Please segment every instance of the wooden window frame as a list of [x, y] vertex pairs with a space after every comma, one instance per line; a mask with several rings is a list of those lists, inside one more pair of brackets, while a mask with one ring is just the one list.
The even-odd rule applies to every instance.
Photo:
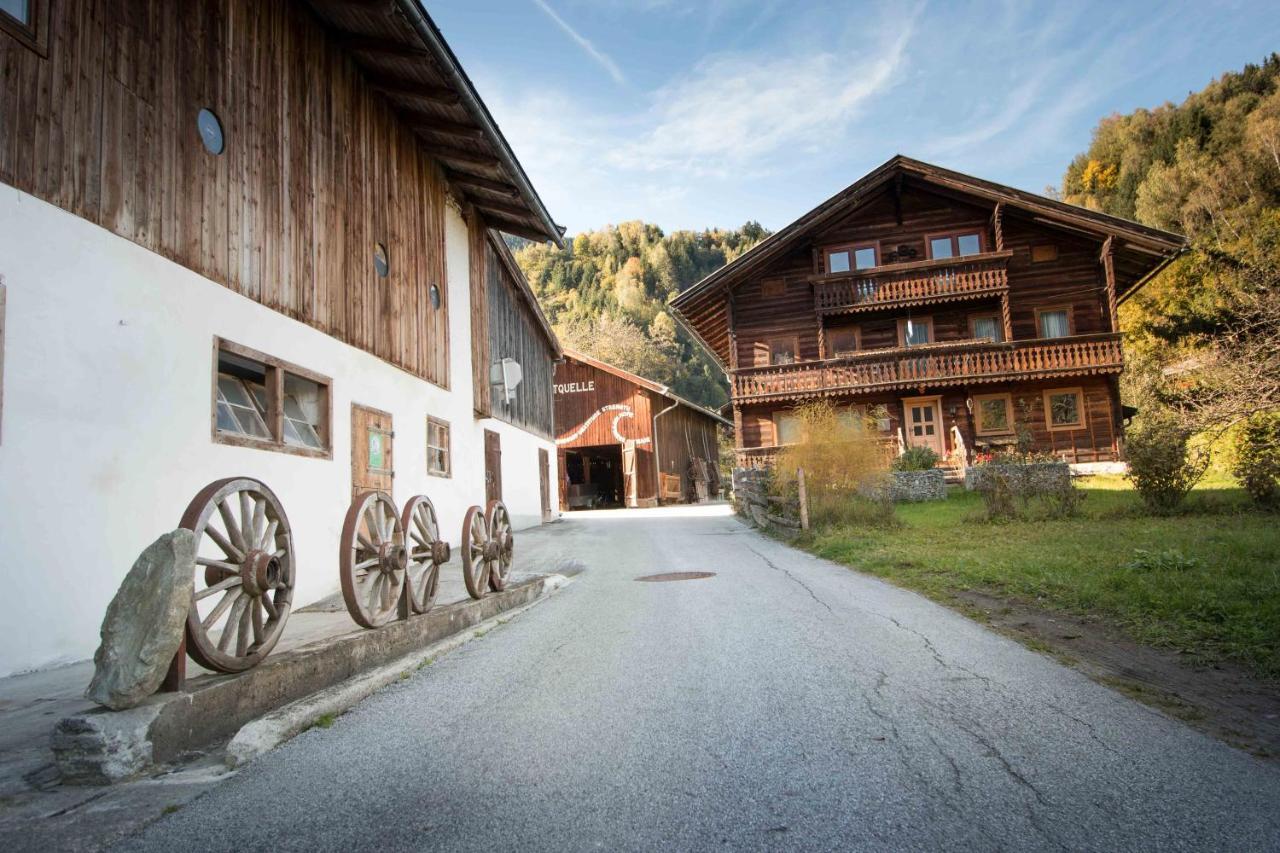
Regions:
[[932, 240], [948, 238], [952, 241], [952, 247], [956, 253], [946, 260], [955, 260], [965, 257], [972, 257], [972, 255], [960, 255], [958, 251], [958, 237], [976, 234], [979, 238], [980, 245], [978, 254], [988, 253], [988, 242], [983, 226], [965, 228], [926, 234], [925, 239], [926, 259], [933, 260]]
[[[1040, 244], [1034, 244], [1029, 248], [1030, 262], [1036, 264], [1050, 263], [1058, 261], [1060, 257], [1060, 251], [1057, 244], [1049, 243], [1044, 243]], [[1053, 257], [1049, 257], [1037, 259], [1036, 254], [1037, 250], [1051, 250]]]
[[761, 281], [761, 297], [770, 299], [783, 297], [787, 294], [788, 286], [788, 282], [784, 279], [766, 279]]
[[[1085, 398], [1082, 387], [1076, 387], [1045, 389], [1043, 393], [1044, 413], [1046, 428], [1051, 432], [1075, 430], [1086, 428], [1088, 416], [1085, 407]], [[1051, 396], [1056, 395], [1069, 394], [1074, 394], [1077, 398], [1080, 419], [1077, 423], [1066, 425], [1055, 425], [1052, 421]]]
[[[833, 245], [824, 247], [820, 255], [823, 266], [822, 274], [833, 275], [846, 275], [855, 273], [859, 271], [856, 265], [856, 254], [858, 250], [871, 248], [874, 252], [876, 263], [868, 270], [882, 266], [882, 257], [880, 241], [853, 242]], [[848, 251], [850, 255], [850, 268], [847, 272], [831, 273], [830, 268], [830, 254]]]
[[[428, 476], [451, 478], [452, 474], [452, 456], [451, 425], [449, 421], [428, 415], [427, 420], [426, 446], [427, 450], [427, 472]], [[443, 471], [434, 470], [431, 462], [432, 450], [444, 450], [445, 467]], [[432, 445], [431, 440], [431, 430], [433, 426], [444, 431], [444, 445]]]
[[[329, 377], [215, 335], [213, 340], [212, 357], [211, 431], [213, 443], [274, 451], [311, 458], [333, 459], [333, 400], [332, 381]], [[260, 363], [265, 367], [265, 383], [269, 412], [263, 414], [271, 438], [267, 439], [221, 431], [217, 424], [219, 357], [223, 352]], [[319, 449], [287, 443], [284, 438], [284, 378], [286, 373], [317, 384], [323, 390], [324, 400], [321, 406], [322, 420], [315, 428], [323, 447]]]
[[786, 342], [792, 344], [795, 355], [795, 357], [792, 363], [798, 363], [802, 360], [801, 355], [799, 337], [798, 333], [793, 335], [780, 335], [767, 338], [764, 342], [768, 350], [768, 359], [767, 366], [783, 366], [787, 363], [777, 363], [773, 361], [773, 345], [777, 342]]
[[[920, 322], [924, 322], [928, 324], [929, 328], [929, 336], [930, 340], [925, 344], [916, 344], [911, 346], [921, 346], [936, 343], [936, 330], [932, 315], [924, 315], [926, 316], [914, 317], [909, 318], [913, 323]], [[906, 339], [906, 325], [908, 318], [904, 317], [897, 320], [898, 343], [900, 348], [909, 348]]]
[[1041, 315], [1045, 313], [1058, 312], [1066, 312], [1068, 324], [1068, 337], [1074, 336], [1076, 332], [1076, 326], [1074, 316], [1074, 306], [1070, 304], [1058, 304], [1056, 305], [1042, 306], [1034, 309], [1036, 339], [1053, 340], [1044, 337], [1041, 322]]
[[781, 435], [778, 423], [778, 417], [781, 415], [795, 415], [795, 409], [779, 409], [770, 413], [770, 417], [773, 433], [773, 447], [780, 447], [793, 446], [794, 443], [783, 444], [781, 441]]
[[995, 342], [1003, 342], [1003, 323], [1001, 314], [998, 312], [986, 312], [970, 314], [968, 318], [969, 331], [972, 339], [978, 339], [976, 328], [976, 321], [980, 319], [988, 319], [993, 320], [1000, 337], [995, 340]]
[[[1014, 407], [1011, 393], [991, 393], [987, 394], [973, 395], [973, 411], [975, 434], [981, 436], [1007, 435], [1015, 433], [1014, 420]], [[1001, 399], [1005, 402], [1008, 426], [1003, 429], [985, 429], [982, 423], [981, 404], [984, 400]]]
[[[826, 330], [824, 337], [824, 346], [827, 340], [832, 340], [835, 333], [843, 333], [848, 331], [852, 331], [854, 338], [854, 352], [862, 351], [862, 342], [861, 329], [860, 325], [855, 325], [851, 327], [842, 327], [832, 330]], [[835, 350], [834, 341], [833, 341], [829, 352], [823, 354], [828, 357], [839, 357], [840, 351]]]
[[26, 24], [5, 13], [0, 12], [0, 31], [10, 36], [23, 45], [43, 57], [47, 58], [49, 5], [53, 0], [30, 0], [30, 23]]

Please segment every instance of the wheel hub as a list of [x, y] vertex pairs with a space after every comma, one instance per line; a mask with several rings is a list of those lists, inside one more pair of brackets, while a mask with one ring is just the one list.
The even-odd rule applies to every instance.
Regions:
[[260, 550], [254, 550], [249, 553], [241, 566], [241, 575], [243, 587], [246, 593], [255, 597], [260, 596], [280, 585], [282, 567], [279, 559], [270, 553]]
[[436, 540], [432, 545], [432, 561], [438, 565], [446, 563], [451, 559], [451, 548], [448, 542], [441, 540]]
[[382, 572], [390, 574], [406, 570], [409, 562], [408, 551], [403, 544], [390, 542], [379, 545], [379, 567]]

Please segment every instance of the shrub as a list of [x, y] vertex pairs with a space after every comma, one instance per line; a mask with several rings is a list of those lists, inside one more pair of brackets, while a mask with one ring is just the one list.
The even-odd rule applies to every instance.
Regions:
[[1280, 413], [1264, 413], [1255, 415], [1246, 422], [1240, 431], [1235, 448], [1236, 458], [1233, 474], [1253, 500], [1261, 506], [1273, 509], [1280, 508]]
[[1127, 445], [1129, 472], [1126, 476], [1133, 484], [1149, 510], [1158, 514], [1168, 514], [1176, 510], [1189, 492], [1205, 473], [1209, 462], [1209, 455], [1201, 451], [1190, 451], [1188, 444], [1191, 432], [1168, 418], [1155, 418], [1130, 434]]
[[806, 487], [811, 500], [824, 493], [851, 495], [862, 486], [880, 476], [888, 467], [888, 458], [877, 427], [872, 421], [841, 417], [829, 402], [820, 401], [799, 407], [794, 411], [800, 422], [800, 439], [779, 452], [773, 471], [776, 493], [794, 490], [797, 469], [804, 469], [806, 478]]
[[900, 455], [893, 460], [891, 468], [895, 471], [925, 471], [933, 469], [937, 464], [940, 458], [938, 454], [930, 448], [917, 446], [908, 448]]
[[984, 501], [985, 519], [990, 522], [1002, 522], [1016, 519], [1020, 515], [1016, 500], [1016, 489], [1011, 477], [1003, 470], [992, 470], [982, 483], [978, 491]]
[[1159, 572], [1163, 573], [1188, 571], [1199, 568], [1202, 564], [1195, 558], [1186, 556], [1176, 549], [1167, 549], [1163, 551], [1151, 551], [1143, 549], [1134, 549], [1134, 558], [1123, 566], [1128, 570], [1145, 573], [1150, 572]]
[[1069, 477], [1063, 480], [1058, 480], [1042, 487], [1038, 494], [1044, 517], [1055, 519], [1063, 519], [1075, 517], [1079, 511], [1081, 503], [1086, 499], [1087, 493], [1077, 488]]

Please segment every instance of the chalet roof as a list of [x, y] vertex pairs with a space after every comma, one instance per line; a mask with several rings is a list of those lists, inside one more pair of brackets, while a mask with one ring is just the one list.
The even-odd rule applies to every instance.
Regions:
[[440, 32], [418, 0], [304, 0], [364, 73], [370, 86], [382, 93], [443, 167], [456, 193], [480, 210], [488, 224], [510, 234], [563, 246], [563, 229], [554, 222], [488, 110]]
[[736, 286], [812, 238], [825, 227], [887, 191], [918, 187], [956, 196], [973, 203], [1002, 204], [1005, 215], [1025, 216], [1037, 223], [1101, 241], [1112, 238], [1116, 261], [1117, 290], [1122, 300], [1187, 248], [1183, 236], [1147, 226], [1133, 221], [1076, 206], [909, 158], [897, 155], [763, 241], [732, 262], [702, 279], [673, 299], [672, 306], [681, 322], [700, 340], [723, 367], [728, 353], [728, 324], [725, 295]]
[[566, 348], [562, 351], [565, 357], [604, 371], [622, 379], [656, 393], [690, 409], [707, 416], [726, 426], [733, 426], [731, 422], [716, 412], [686, 399], [673, 392], [669, 387], [640, 376], [608, 363], [594, 358], [579, 351]]

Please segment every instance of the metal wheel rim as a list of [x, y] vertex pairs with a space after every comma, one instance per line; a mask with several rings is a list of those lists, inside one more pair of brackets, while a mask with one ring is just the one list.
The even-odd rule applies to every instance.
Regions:
[[340, 543], [340, 577], [344, 599], [351, 617], [362, 627], [377, 628], [399, 616], [400, 597], [404, 594], [406, 567], [403, 560], [394, 558], [395, 552], [404, 553], [404, 538], [400, 517], [391, 498], [384, 493], [371, 491], [357, 495], [347, 513]]
[[488, 531], [483, 512], [479, 506], [472, 506], [467, 511], [463, 521], [461, 554], [464, 582], [470, 596], [477, 600], [483, 598], [487, 591], [490, 567], [483, 554], [488, 543]]
[[503, 502], [496, 500], [489, 502], [486, 514], [486, 523], [490, 539], [498, 544], [497, 557], [493, 560], [489, 578], [489, 587], [495, 591], [501, 591], [505, 588], [513, 561], [514, 541], [509, 514]]
[[193, 531], [196, 537], [195, 581], [185, 629], [188, 655], [200, 666], [215, 671], [229, 673], [245, 671], [261, 662], [278, 642], [290, 612], [295, 579], [294, 552], [291, 528], [281, 502], [266, 485], [252, 478], [228, 478], [211, 483], [193, 497], [178, 526]]
[[433, 504], [426, 495], [418, 495], [410, 499], [404, 509], [401, 524], [405, 534], [405, 544], [409, 551], [408, 588], [410, 606], [415, 613], [425, 613], [433, 606], [438, 590], [441, 565], [435, 561], [435, 543], [440, 540], [438, 520]]

